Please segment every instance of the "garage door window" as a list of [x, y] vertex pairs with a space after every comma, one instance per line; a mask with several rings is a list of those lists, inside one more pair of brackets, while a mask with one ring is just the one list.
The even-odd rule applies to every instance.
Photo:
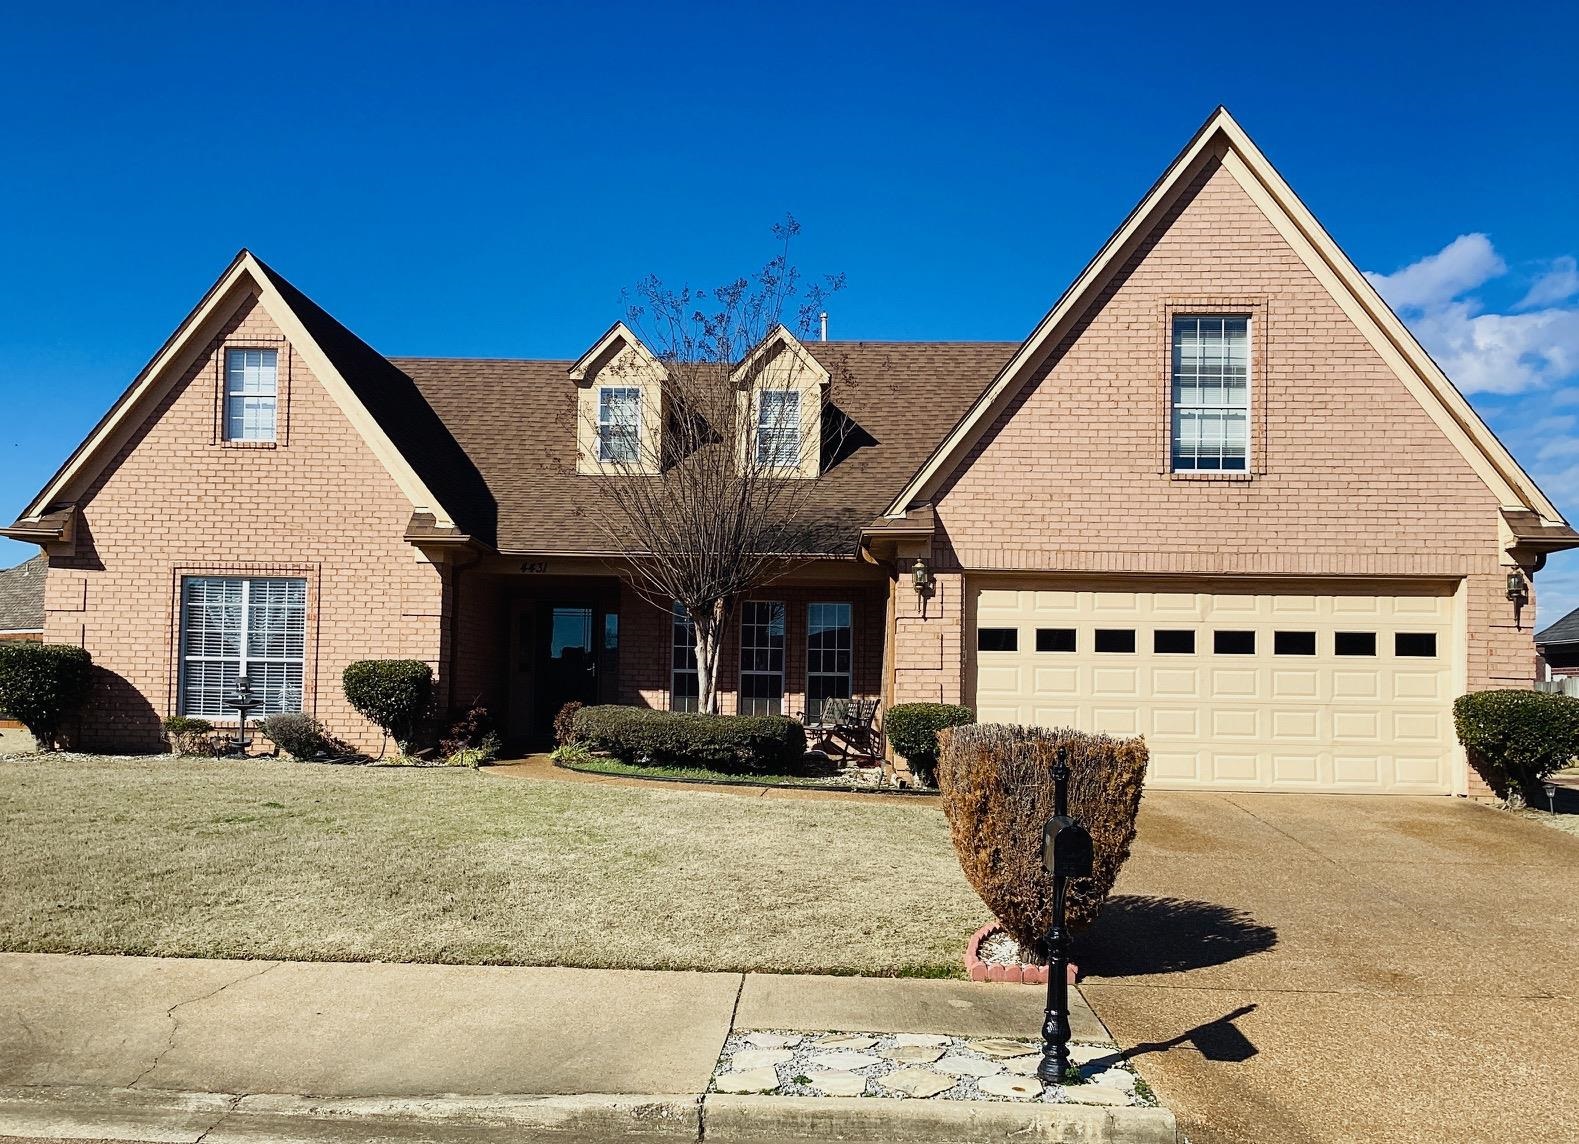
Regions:
[[1094, 648], [1096, 652], [1119, 653], [1133, 653], [1136, 649], [1135, 631], [1131, 629], [1097, 629], [1094, 634]]
[[1249, 655], [1255, 653], [1256, 633], [1252, 630], [1220, 630], [1214, 632], [1213, 650], [1217, 654]]
[[1156, 630], [1154, 634], [1153, 649], [1156, 654], [1193, 654], [1195, 650], [1195, 632], [1191, 630]]
[[1414, 633], [1400, 632], [1395, 634], [1395, 655], [1402, 657], [1434, 657], [1436, 653], [1436, 633]]
[[980, 628], [978, 632], [978, 651], [987, 652], [1012, 652], [1017, 650], [1017, 628]]
[[1069, 628], [1038, 628], [1036, 634], [1036, 651], [1041, 652], [1058, 652], [1071, 653], [1076, 651], [1076, 630]]
[[1376, 632], [1345, 632], [1341, 631], [1334, 633], [1334, 654], [1340, 656], [1373, 656], [1377, 655], [1376, 644]]
[[1316, 633], [1312, 631], [1275, 631], [1274, 636], [1274, 655], [1314, 656], [1316, 652]]

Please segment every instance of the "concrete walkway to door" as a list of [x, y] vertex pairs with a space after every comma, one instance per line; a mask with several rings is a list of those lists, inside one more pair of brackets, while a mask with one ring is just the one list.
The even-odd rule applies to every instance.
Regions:
[[1134, 853], [1103, 916], [1077, 946], [1089, 1002], [1179, 1119], [1192, 1144], [1423, 1141], [1551, 1141], [1579, 1139], [1579, 897], [1575, 893], [1579, 838], [1463, 800], [1354, 796], [1154, 793], [1146, 795]]

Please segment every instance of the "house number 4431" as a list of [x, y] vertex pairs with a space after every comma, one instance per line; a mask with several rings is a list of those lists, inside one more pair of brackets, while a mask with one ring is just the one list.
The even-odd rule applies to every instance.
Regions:
[[520, 572], [530, 574], [544, 574], [547, 570], [547, 561], [523, 561], [520, 566]]

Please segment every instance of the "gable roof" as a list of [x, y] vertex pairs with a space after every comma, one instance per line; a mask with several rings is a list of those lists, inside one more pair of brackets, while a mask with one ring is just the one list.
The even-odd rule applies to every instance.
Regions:
[[896, 517], [931, 497], [1028, 380], [1139, 243], [1167, 213], [1202, 164], [1217, 158], [1326, 289], [1505, 507], [1535, 511], [1544, 526], [1567, 528], [1560, 513], [1503, 445], [1225, 109], [1218, 107], [966, 412], [885, 509], [885, 515]]
[[114, 456], [116, 445], [138, 426], [136, 413], [147, 406], [151, 397], [175, 382], [208, 345], [215, 327], [251, 293], [301, 356], [418, 511], [432, 512], [438, 523], [492, 541], [492, 500], [485, 483], [409, 378], [244, 248], [12, 526], [0, 532], [38, 541], [48, 530], [38, 525], [71, 503]]
[[44, 624], [44, 588], [48, 565], [46, 556], [40, 554], [22, 563], [0, 572], [0, 633], [23, 633], [42, 632]]
[[[598, 548], [603, 540], [585, 518], [600, 496], [598, 479], [576, 473], [575, 386], [567, 381], [568, 361], [396, 358], [389, 360], [412, 379], [476, 465], [498, 504], [497, 547], [511, 553], [574, 553]], [[800, 348], [835, 379], [829, 401], [853, 426], [843, 451], [815, 483], [809, 508], [849, 537], [847, 553], [853, 555], [860, 534], [982, 389], [1015, 346], [1005, 342], [809, 342]]]

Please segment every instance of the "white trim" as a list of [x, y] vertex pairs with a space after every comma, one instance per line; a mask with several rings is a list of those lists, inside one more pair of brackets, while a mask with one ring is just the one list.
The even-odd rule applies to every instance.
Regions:
[[1123, 264], [1124, 257], [1179, 196], [1202, 161], [1216, 155], [1330, 293], [1505, 507], [1531, 508], [1552, 526], [1566, 523], [1558, 511], [1303, 204], [1225, 109], [1219, 107], [1021, 346], [971, 408], [890, 504], [884, 515], [893, 519], [928, 499], [991, 424], [993, 417], [1026, 381], [1095, 294]]
[[[1254, 436], [1256, 396], [1254, 384], [1254, 344], [1255, 330], [1253, 313], [1232, 308], [1188, 307], [1171, 311], [1168, 316], [1168, 326], [1167, 447], [1167, 463], [1170, 474], [1193, 476], [1208, 475], [1249, 476], [1254, 472], [1255, 454]], [[1244, 464], [1238, 469], [1190, 467], [1181, 469], [1178, 464], [1176, 415], [1180, 407], [1177, 401], [1178, 380], [1175, 362], [1177, 329], [1181, 320], [1207, 320], [1226, 321], [1241, 318], [1245, 321], [1245, 351]], [[1222, 405], [1219, 410], [1231, 410], [1232, 406]], [[1227, 340], [1225, 336], [1224, 343], [1226, 353]]]
[[659, 361], [623, 321], [618, 321], [572, 365], [568, 372], [571, 379], [578, 382], [585, 380], [587, 374], [595, 363], [602, 358], [615, 343], [622, 342], [641, 359], [644, 366], [657, 372], [663, 380], [667, 378], [667, 373]]

